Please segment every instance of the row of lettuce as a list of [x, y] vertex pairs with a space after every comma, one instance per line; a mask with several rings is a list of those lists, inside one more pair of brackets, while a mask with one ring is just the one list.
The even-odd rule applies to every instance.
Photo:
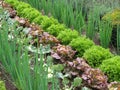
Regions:
[[27, 19], [32, 23], [34, 23], [40, 25], [43, 29], [45, 31], [55, 36], [60, 40], [62, 44], [66, 45], [70, 45], [71, 47], [77, 51], [76, 56], [83, 57], [88, 63], [90, 65], [95, 68], [100, 68], [107, 76], [108, 74], [109, 81], [116, 81], [120, 82], [120, 66], [120, 56], [116, 56], [111, 53], [108, 49], [105, 49], [100, 46], [95, 45], [94, 42], [84, 36], [80, 35], [76, 30], [73, 30], [68, 28], [64, 25], [59, 23], [57, 20], [52, 17], [49, 17], [44, 15], [35, 9], [30, 6], [29, 4], [16, 0], [5, 0], [5, 2], [10, 4], [14, 8], [16, 9], [17, 13], [19, 16]]

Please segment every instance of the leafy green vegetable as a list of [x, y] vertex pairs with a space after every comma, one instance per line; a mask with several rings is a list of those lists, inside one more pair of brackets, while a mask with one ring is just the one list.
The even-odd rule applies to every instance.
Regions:
[[[31, 8], [26, 8], [22, 10], [22, 13], [20, 10], [19, 14], [23, 17], [24, 17], [29, 20], [30, 20], [31, 23], [37, 16], [41, 16], [41, 15], [38, 11], [33, 9], [34, 8], [29, 9]], [[29, 13], [29, 14], [28, 15], [28, 13]]]
[[57, 24], [57, 25], [54, 24], [52, 25], [48, 28], [44, 31], [46, 31], [55, 36], [59, 36], [58, 35], [60, 32], [65, 30], [66, 29], [65, 25], [61, 24]]
[[54, 25], [58, 24], [58, 21], [52, 17], [48, 18], [50, 17], [45, 16], [43, 19], [42, 24], [41, 22], [41, 27], [45, 30], [53, 24], [56, 24]]
[[5, 85], [3, 81], [0, 81], [0, 90], [6, 90]]
[[41, 25], [43, 18], [43, 16], [38, 16], [31, 21], [34, 22], [36, 24], [37, 24]]
[[6, 0], [4, 1], [10, 4], [15, 7], [19, 4], [19, 1], [17, 0]]
[[30, 8], [30, 5], [23, 2], [19, 2], [19, 4], [15, 6], [17, 10], [17, 12], [22, 12], [24, 9], [29, 8]]
[[52, 68], [54, 71], [59, 72], [63, 70], [64, 69], [64, 65], [62, 64], [56, 64], [58, 65], [53, 65]]
[[111, 52], [107, 49], [105, 49], [100, 46], [94, 46], [90, 48], [91, 49], [86, 50], [83, 56], [84, 59], [87, 60], [87, 61], [89, 64], [90, 65], [93, 67], [97, 67], [101, 64], [103, 60], [113, 57], [113, 53], [112, 55]]
[[81, 86], [82, 82], [82, 78], [78, 77], [76, 77], [75, 79], [74, 77], [73, 86], [76, 87]]
[[78, 56], [81, 56], [79, 57], [83, 56], [84, 52], [92, 46], [94, 45], [94, 42], [89, 39], [85, 37], [78, 37], [80, 38], [73, 39], [70, 43], [69, 45], [74, 49], [77, 50], [78, 54]]
[[120, 56], [115, 56], [115, 57], [108, 59], [104, 60], [100, 66], [99, 68], [107, 75], [110, 82], [112, 81], [116, 81], [120, 82]]
[[60, 40], [61, 40], [62, 43], [66, 45], [68, 44], [74, 39], [78, 37], [79, 37], [79, 36], [78, 32], [74, 30], [66, 29], [65, 31], [61, 31], [58, 36], [57, 38]]

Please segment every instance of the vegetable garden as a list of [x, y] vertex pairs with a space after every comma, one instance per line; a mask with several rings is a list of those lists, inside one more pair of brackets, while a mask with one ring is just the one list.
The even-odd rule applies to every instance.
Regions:
[[119, 31], [120, 27], [120, 0], [100, 0], [63, 0], [2, 0], [0, 3], [0, 90], [119, 90], [120, 88], [120, 52], [120, 35]]

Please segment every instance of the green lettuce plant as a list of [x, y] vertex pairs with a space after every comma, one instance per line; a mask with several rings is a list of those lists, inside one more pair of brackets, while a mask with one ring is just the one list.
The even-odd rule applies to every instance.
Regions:
[[108, 79], [110, 82], [115, 81], [120, 82], [120, 56], [115, 56], [115, 57], [108, 59], [104, 60], [100, 66], [99, 68], [108, 76]]
[[50, 17], [44, 16], [43, 20], [42, 21], [41, 26], [43, 29], [44, 30], [45, 30], [51, 26], [52, 24], [56, 24], [54, 25], [58, 24], [58, 21], [52, 17], [48, 18]]
[[61, 40], [62, 43], [66, 45], [68, 44], [74, 39], [78, 37], [79, 37], [79, 36], [78, 32], [74, 30], [67, 29], [65, 30], [60, 32], [58, 36], [56, 37], [60, 40]]
[[[26, 8], [24, 9], [23, 10], [23, 11], [19, 13], [21, 16], [27, 19], [31, 22], [37, 17], [40, 15], [41, 17], [41, 13], [40, 13], [36, 10], [32, 9], [34, 8], [28, 9], [30, 8]], [[28, 13], [29, 13], [29, 14], [28, 15]]]
[[36, 17], [31, 21], [34, 22], [36, 24], [41, 25], [42, 21], [44, 17], [45, 16], [40, 15], [42, 16], [38, 16]]
[[30, 8], [30, 5], [23, 2], [19, 2], [19, 4], [15, 6], [17, 10], [17, 12], [21, 12], [26, 8]]
[[92, 46], [94, 45], [94, 42], [89, 39], [85, 37], [79, 37], [77, 38], [72, 40], [69, 45], [79, 53], [77, 55], [81, 57], [82, 55], [83, 57], [84, 52]]
[[56, 24], [58, 25], [52, 24], [50, 27], [45, 30], [46, 31], [55, 36], [59, 36], [58, 35], [60, 32], [65, 30], [66, 29], [65, 25], [61, 24]]
[[5, 83], [4, 82], [0, 80], [0, 90], [6, 90], [5, 85]]
[[83, 58], [87, 61], [90, 66], [94, 67], [98, 67], [103, 61], [103, 60], [113, 57], [113, 54], [107, 49], [105, 49], [100, 46], [92, 46], [92, 47], [85, 51], [84, 56], [83, 54]]
[[6, 0], [4, 1], [10, 4], [14, 7], [16, 7], [19, 3], [19, 1], [17, 0]]

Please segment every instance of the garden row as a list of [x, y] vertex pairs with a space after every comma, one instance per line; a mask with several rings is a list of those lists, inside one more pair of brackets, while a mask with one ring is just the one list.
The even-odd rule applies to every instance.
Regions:
[[[100, 67], [106, 74], [110, 74], [107, 76], [109, 77], [109, 81], [120, 81], [119, 78], [120, 74], [119, 76], [120, 67], [119, 69], [120, 61], [119, 62], [120, 57], [119, 56], [115, 56], [110, 53], [109, 50], [107, 50], [99, 46], [97, 46], [90, 40], [85, 37], [80, 36], [75, 30], [70, 30], [63, 25], [59, 24], [57, 20], [56, 20], [51, 17], [44, 16], [36, 10], [29, 5], [25, 3], [17, 1], [18, 0], [12, 1], [14, 0], [6, 0], [6, 2], [11, 4], [16, 10], [18, 15], [27, 19], [31, 21], [29, 22], [33, 22], [41, 26], [43, 29], [44, 30], [55, 36], [60, 40], [62, 44], [69, 45], [78, 52], [75, 53], [76, 57], [79, 56], [84, 58], [88, 63], [90, 65], [93, 67], [97, 68]], [[56, 46], [58, 47], [54, 50], [59, 50], [61, 46]], [[68, 55], [69, 57], [71, 53], [69, 51]], [[67, 56], [63, 54], [63, 56]], [[73, 58], [72, 61], [74, 62]], [[109, 60], [104, 60], [107, 59]], [[111, 64], [112, 62], [112, 66]]]
[[[27, 69], [27, 70], [29, 70], [29, 67], [26, 66], [25, 65], [28, 65], [28, 61], [31, 62], [31, 59], [29, 60], [29, 59], [26, 59], [27, 60], [25, 63], [23, 63], [24, 60], [21, 60], [19, 61], [20, 58], [19, 57], [22, 57], [19, 54], [17, 58], [17, 61], [16, 58], [15, 58], [17, 54], [17, 52], [14, 52], [14, 50], [16, 50], [16, 49], [12, 50], [13, 52], [10, 51], [11, 49], [13, 49], [13, 48], [18, 48], [19, 46], [19, 44], [23, 46], [21, 46], [22, 48], [21, 49], [23, 53], [22, 54], [26, 51], [27, 51], [26, 48], [27, 46], [28, 45], [28, 51], [33, 54], [33, 53], [36, 53], [36, 50], [34, 46], [36, 46], [37, 47], [37, 45], [35, 44], [36, 43], [36, 38], [38, 40], [38, 44], [39, 44], [41, 43], [45, 45], [48, 44], [48, 43], [52, 45], [52, 44], [55, 44], [55, 42], [54, 42], [56, 40], [55, 37], [52, 36], [44, 32], [37, 25], [31, 24], [26, 20], [23, 19], [23, 18], [20, 18], [17, 16], [14, 13], [15, 17], [11, 19], [10, 16], [13, 16], [13, 13], [10, 13], [15, 11], [11, 7], [9, 7], [9, 5], [4, 4], [4, 8], [6, 8], [8, 11], [11, 11], [8, 13], [6, 12], [6, 10], [5, 11], [2, 8], [0, 10], [1, 11], [1, 15], [2, 16], [1, 19], [2, 21], [1, 21], [1, 31], [0, 31], [0, 35], [1, 37], [0, 37], [0, 41], [1, 43], [0, 44], [1, 47], [0, 47], [1, 62], [8, 73], [10, 73], [11, 78], [12, 77], [13, 82], [16, 82], [14, 83], [16, 87], [17, 86], [17, 88], [19, 89], [19, 88], [23, 90], [26, 90], [26, 89], [29, 90], [29, 88], [31, 88], [32, 90], [36, 90], [37, 87], [30, 87], [26, 85], [26, 83], [30, 83], [30, 86], [32, 84], [34, 86], [33, 83], [31, 83], [32, 82], [34, 81], [36, 83], [36, 80], [34, 78], [33, 81], [28, 76], [27, 81], [26, 80], [24, 80], [25, 77], [26, 77], [26, 75], [29, 76], [30, 74], [29, 71], [27, 71], [27, 73], [26, 74], [24, 74], [26, 72], [26, 70], [24, 69], [24, 70], [21, 69], [21, 63], [22, 63], [22, 65], [23, 65], [22, 67]], [[58, 45], [58, 46], [54, 47], [54, 50], [53, 51], [55, 51], [55, 52], [52, 52], [53, 54], [59, 54], [61, 56], [61, 61], [62, 59], [67, 60], [68, 58], [71, 58], [72, 61], [72, 56], [71, 55], [74, 55], [74, 53], [75, 51], [71, 50], [71, 48], [70, 47], [62, 46], [62, 45]], [[55, 71], [59, 72], [65, 68], [63, 66], [64, 66], [63, 64], [57, 64], [57, 65], [50, 65], [49, 69], [52, 67], [53, 68], [55, 69]], [[80, 84], [81, 84], [81, 78], [79, 76], [77, 78], [76, 77], [74, 81], [76, 82], [77, 81], [77, 83], [78, 83], [77, 86], [81, 86]], [[44, 81], [43, 84], [40, 83], [41, 85], [39, 85], [39, 83], [35, 84], [37, 86], [38, 85], [38, 88], [43, 88], [43, 90], [47, 90], [47, 88], [45, 88], [46, 86], [44, 87], [41, 86], [44, 85], [45, 83]], [[48, 74], [48, 76], [50, 76], [51, 77], [51, 75], [53, 75], [53, 73], [52, 73], [54, 71], [50, 72], [51, 70], [49, 70], [50, 75]], [[76, 87], [76, 83], [75, 83], [75, 85], [71, 85], [70, 88], [75, 88]], [[53, 84], [53, 82], [57, 84], [56, 81], [55, 81], [51, 78], [50, 80], [52, 80], [52, 84]], [[42, 71], [39, 72], [42, 72], [42, 73], [40, 74], [40, 76], [44, 74], [43, 72], [46, 72], [42, 70]], [[63, 75], [63, 76], [60, 75], [62, 79], [67, 75]], [[16, 20], [18, 21], [21, 26], [18, 25], [16, 22]], [[45, 52], [49, 52], [49, 51], [46, 51], [46, 49], [45, 50], [43, 50], [43, 53], [45, 53]], [[41, 82], [41, 80], [43, 81], [44, 80], [44, 78], [43, 79], [38, 79], [39, 80], [39, 82]], [[64, 86], [62, 87], [63, 89], [67, 89], [67, 88], [65, 88], [67, 85], [65, 85], [65, 87]], [[29, 42], [30, 45], [26, 44], [26, 41]], [[32, 67], [31, 67], [31, 65], [30, 65], [30, 68], [35, 68], [33, 67], [33, 64], [32, 64]], [[15, 44], [17, 40], [17, 47], [15, 47], [16, 45]], [[29, 55], [30, 56], [30, 58], [34, 58], [33, 56]], [[21, 77], [21, 79], [23, 79], [21, 83], [21, 80], [18, 79]], [[47, 78], [47, 74], [43, 76]], [[9, 32], [8, 37], [6, 32]], [[10, 53], [13, 53], [13, 56], [12, 57]], [[32, 63], [37, 60], [32, 60]], [[7, 51], [9, 54], [5, 53], [7, 49]], [[20, 63], [17, 63], [17, 65], [16, 65], [16, 62], [18, 62], [19, 61]], [[36, 76], [35, 72], [34, 75], [32, 74], [33, 76]], [[19, 70], [22, 70], [22, 72], [19, 72]], [[51, 83], [51, 81], [48, 80], [50, 84]], [[73, 83], [73, 80], [69, 82]], [[30, 39], [29, 37], [34, 37]], [[66, 80], [66, 78], [64, 80], [61, 81], [64, 82], [64, 80]], [[3, 48], [6, 48], [6, 50], [3, 49]], [[22, 78], [21, 75], [23, 73], [24, 75], [22, 75]], [[19, 52], [20, 49], [17, 50]], [[72, 53], [70, 55], [67, 54]], [[29, 54], [25, 54], [25, 56]], [[24, 59], [24, 55], [23, 58], [20, 59]], [[31, 82], [27, 82], [27, 81], [31, 81]], [[11, 43], [12, 45], [8, 44]], [[27, 26], [26, 26], [26, 23], [27, 23]], [[27, 34], [27, 37], [26, 37], [26, 34]], [[66, 52], [66, 55], [65, 55], [65, 52]], [[6, 58], [4, 58], [4, 55]], [[9, 63], [6, 62], [9, 61]], [[68, 68], [71, 66], [68, 66]], [[37, 72], [39, 71], [39, 68]], [[35, 70], [32, 70], [32, 72]], [[51, 89], [54, 90], [54, 88]], [[7, 41], [7, 39], [9, 40]], [[10, 49], [9, 51], [8, 49]], [[65, 59], [66, 57], [67, 59]], [[88, 65], [85, 63], [86, 65]], [[15, 70], [15, 72], [13, 72]], [[71, 70], [69, 70], [70, 72]], [[18, 74], [18, 72], [20, 73]], [[62, 74], [61, 72], [60, 74]], [[77, 75], [79, 75], [78, 73]], [[57, 85], [59, 87], [59, 85]], [[14, 90], [13, 88], [12, 90]], [[60, 90], [59, 88], [58, 90]], [[53, 40], [53, 41], [50, 40]], [[84, 65], [83, 65], [84, 68]], [[15, 70], [16, 67], [16, 70]], [[79, 61], [79, 59], [78, 60]], [[35, 65], [36, 66], [36, 64]]]
[[[86, 34], [86, 36], [90, 38], [92, 40], [96, 42], [94, 43], [100, 44], [102, 47], [107, 48], [112, 47], [110, 46], [116, 47], [110, 51], [119, 54], [119, 49], [120, 43], [119, 38], [119, 34], [116, 33], [120, 33], [116, 30], [120, 28], [118, 27], [116, 27], [116, 25], [118, 25], [117, 22], [119, 22], [119, 5], [120, 1], [117, 0], [113, 1], [106, 0], [106, 1], [103, 0], [99, 1], [79, 0], [65, 0], [67, 1], [61, 0], [24, 0], [20, 0], [18, 1], [23, 1], [28, 3], [38, 10], [42, 12], [42, 14], [44, 14], [50, 16], [52, 15], [53, 16], [60, 22], [63, 23], [69, 27], [73, 28], [71, 29], [76, 29], [78, 32]], [[116, 24], [115, 28], [114, 25], [111, 25], [111, 21]], [[114, 9], [117, 8], [117, 10], [116, 10], [112, 12], [113, 8]], [[108, 15], [107, 16], [104, 14], [108, 13]], [[114, 14], [109, 13], [107, 12], [111, 12]], [[103, 18], [101, 17], [106, 16]], [[113, 20], [114, 18], [114, 22]], [[105, 19], [105, 23], [104, 21]], [[111, 16], [112, 15], [114, 16]], [[107, 21], [109, 22], [106, 22]], [[113, 29], [115, 30], [112, 30]]]
[[[24, 74], [26, 71], [25, 69], [23, 70], [21, 69], [21, 63], [22, 63], [22, 65], [24, 65], [22, 66], [23, 68], [26, 68], [27, 70], [29, 70], [29, 67], [26, 66], [25, 65], [28, 65], [28, 61], [31, 62], [31, 60], [26, 59], [26, 62], [25, 63], [23, 63], [24, 60], [21, 60], [19, 61], [20, 58], [19, 57], [21, 56], [19, 54], [17, 58], [19, 59], [15, 60], [16, 58], [15, 58], [17, 54], [17, 52], [14, 52], [14, 50], [16, 50], [16, 49], [13, 50], [13, 52], [10, 52], [11, 49], [13, 49], [13, 48], [19, 48], [19, 44], [23, 46], [21, 46], [22, 48], [21, 49], [23, 49], [23, 51], [22, 51], [25, 55], [28, 55], [26, 53], [23, 52], [27, 51], [26, 48], [25, 48], [27, 44], [26, 44], [26, 39], [29, 43], [30, 44], [30, 47], [28, 48], [29, 49], [29, 53], [33, 52], [36, 53], [35, 47], [34, 48], [33, 47], [31, 48], [31, 44], [32, 46], [37, 46], [37, 45], [35, 45], [35, 42], [36, 40], [35, 39], [38, 39], [39, 45], [41, 43], [45, 45], [49, 43], [50, 44], [50, 43], [55, 41], [55, 38], [52, 36], [44, 32], [37, 25], [31, 24], [27, 20], [24, 20], [24, 19], [17, 17], [14, 13], [15, 17], [11, 19], [11, 18], [8, 17], [13, 16], [13, 13], [10, 13], [15, 11], [12, 8], [9, 7], [9, 5], [6, 4], [3, 4], [4, 8], [6, 8], [9, 11], [10, 11], [9, 13], [6, 12], [6, 10], [4, 12], [3, 9], [1, 8], [1, 12], [2, 12], [1, 16], [3, 16], [1, 18], [2, 21], [1, 21], [0, 41], [2, 42], [0, 44], [1, 47], [0, 47], [1, 49], [0, 48], [1, 62], [8, 73], [10, 73], [11, 76], [12, 77], [12, 79], [15, 82], [15, 84], [19, 90], [19, 88], [23, 90], [26, 90], [26, 89], [29, 90], [29, 88], [31, 88], [32, 90], [36, 90], [37, 87], [36, 88], [34, 87], [34, 89], [33, 88], [32, 86], [30, 87], [26, 85], [26, 83], [32, 84], [34, 86], [33, 83], [30, 83], [34, 81], [36, 83], [36, 80], [35, 79], [33, 79], [33, 81], [30, 80], [32, 79], [32, 77], [31, 76], [29, 76], [31, 74], [28, 72], [26, 74]], [[67, 60], [65, 58], [67, 58], [67, 59], [71, 57], [71, 60], [72, 60], [72, 58], [71, 55], [67, 55], [68, 54], [70, 53], [74, 55], [74, 53], [75, 51], [72, 50], [71, 49], [70, 47], [62, 46], [62, 45], [58, 45], [58, 46], [54, 47], [54, 50], [53, 51], [55, 51], [55, 52], [52, 52], [54, 54], [56, 53], [56, 54], [62, 54], [60, 55], [61, 56], [61, 59]], [[60, 71], [63, 70], [64, 68], [63, 68], [63, 64], [52, 65], [55, 70], [55, 71]], [[76, 78], [75, 78], [74, 82], [76, 82], [77, 81], [78, 84], [76, 85], [76, 83], [75, 83], [75, 85], [73, 85], [70, 88], [74, 88], [78, 86], [80, 86], [81, 83], [81, 78], [78, 77]], [[42, 90], [47, 90], [47, 88], [45, 88], [46, 86], [45, 87], [41, 87], [41, 85], [39, 85], [39, 83], [35, 84], [36, 86], [39, 85], [38, 88], [43, 88]], [[6, 32], [7, 30], [9, 31], [8, 37], [9, 36], [8, 39], [9, 41], [7, 41], [7, 35]], [[26, 75], [29, 76], [27, 79], [27, 81], [24, 80], [24, 78], [26, 77]], [[14, 45], [16, 46], [16, 45], [14, 44], [15, 42], [14, 41], [17, 41], [17, 47], [14, 47]], [[15, 23], [16, 22], [16, 20], [19, 22], [19, 24], [21, 25], [20, 27], [17, 23]], [[29, 36], [32, 36], [33, 38], [32, 38], [28, 40]], [[45, 53], [46, 52], [46, 50], [43, 50], [43, 53]], [[85, 61], [82, 60], [84, 62], [83, 64], [85, 63], [87, 66], [90, 67], [85, 63]], [[47, 78], [47, 74], [43, 76]], [[23, 79], [22, 81], [18, 79], [21, 77], [21, 79]], [[13, 56], [12, 57], [10, 53], [13, 53]], [[17, 63], [17, 65], [16, 65], [16, 61], [18, 62], [19, 61], [20, 63]], [[3, 50], [3, 48], [7, 48], [6, 50]], [[7, 49], [7, 52], [10, 54], [5, 53]], [[36, 76], [35, 72], [34, 75], [32, 74], [33, 76]], [[29, 81], [31, 81], [31, 82], [27, 82], [28, 81], [28, 78], [29, 78]], [[41, 79], [38, 79], [39, 80], [39, 82], [41, 82]], [[19, 72], [19, 70], [22, 70], [22, 72]], [[54, 80], [51, 79], [52, 80], [52, 85]], [[42, 85], [44, 85], [45, 83], [44, 81]], [[31, 55], [29, 55], [30, 56], [30, 58], [33, 58], [33, 57], [31, 57]], [[40, 71], [41, 72], [44, 74], [43, 72], [45, 71]], [[66, 55], [64, 56], [65, 52], [66, 52]], [[62, 79], [63, 79], [64, 75], [62, 76]], [[14, 35], [14, 33], [17, 33], [17, 35], [16, 34]], [[23, 37], [26, 36], [26, 34], [27, 34], [27, 37]], [[22, 78], [21, 75], [23, 73], [24, 75], [22, 75]], [[24, 35], [22, 35], [24, 31]], [[54, 39], [54, 41], [50, 41]], [[19, 52], [20, 49], [17, 50]], [[78, 61], [82, 61], [78, 59]], [[64, 88], [64, 86], [62, 88], [66, 89], [66, 88]], [[8, 44], [11, 43], [12, 45]], [[33, 68], [33, 66], [31, 67], [30, 68]], [[27, 23], [27, 26], [26, 26], [26, 23]], [[3, 58], [5, 56], [6, 58]], [[9, 63], [6, 62], [9, 61]], [[84, 65], [83, 65], [83, 68], [84, 68]], [[67, 67], [70, 68], [70, 66]], [[51, 81], [48, 82], [51, 83]], [[54, 88], [51, 89], [54, 90]], [[10, 50], [8, 51], [9, 48]], [[33, 72], [34, 70], [31, 71]], [[21, 26], [23, 26], [22, 28]], [[26, 33], [27, 31], [28, 33]], [[50, 38], [49, 40], [48, 38]], [[49, 51], [47, 51], [48, 53]], [[14, 55], [16, 53], [16, 55]], [[22, 57], [21, 59], [23, 59]], [[34, 60], [32, 62], [34, 62]], [[16, 68], [16, 70], [14, 68]], [[15, 72], [13, 72], [15, 70]], [[49, 71], [51, 73], [50, 70]], [[71, 70], [69, 70], [70, 72]], [[18, 72], [20, 73], [18, 74]], [[77, 75], [79, 75], [78, 73]], [[31, 77], [31, 79], [29, 77]], [[44, 78], [42, 80], [44, 80]], [[56, 81], [54, 83], [56, 83]], [[67, 85], [65, 85], [66, 87]], [[60, 90], [60, 89], [57, 89]], [[39, 71], [39, 69], [38, 70]], [[40, 76], [41, 76], [42, 74]], [[72, 82], [73, 83], [73, 81]]]

